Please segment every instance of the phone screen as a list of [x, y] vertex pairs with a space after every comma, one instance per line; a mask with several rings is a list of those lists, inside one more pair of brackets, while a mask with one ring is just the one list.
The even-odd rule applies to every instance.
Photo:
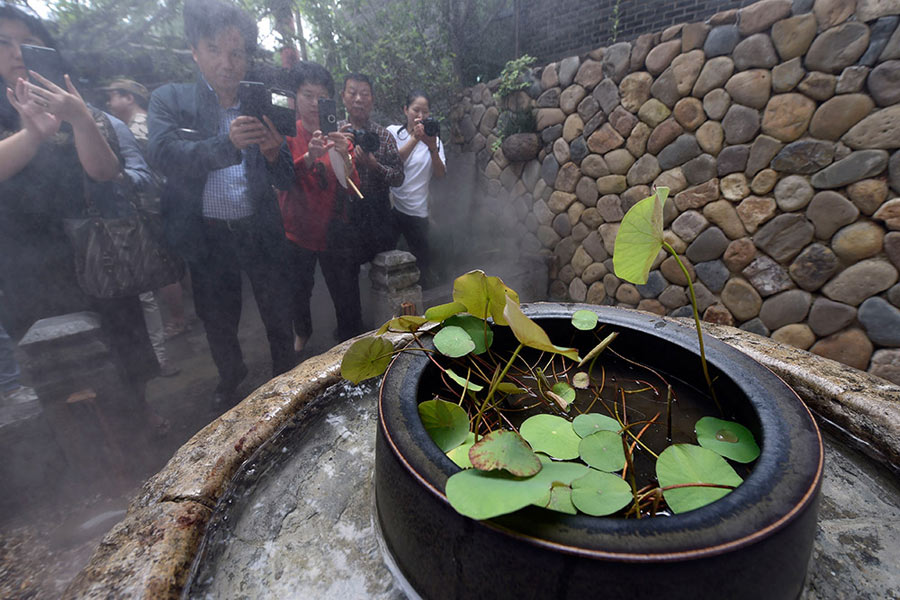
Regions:
[[319, 98], [318, 103], [319, 127], [323, 134], [337, 131], [337, 127], [336, 104], [334, 100], [325, 98]]
[[65, 78], [64, 80], [65, 68], [62, 59], [59, 54], [55, 49], [46, 47], [23, 44], [21, 48], [22, 55], [25, 65], [29, 70], [34, 71], [64, 89], [66, 89]]

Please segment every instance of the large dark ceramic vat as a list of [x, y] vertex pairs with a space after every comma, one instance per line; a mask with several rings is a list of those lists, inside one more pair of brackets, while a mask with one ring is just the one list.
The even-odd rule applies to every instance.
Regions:
[[[814, 538], [823, 461], [822, 439], [812, 416], [794, 392], [772, 372], [731, 347], [707, 336], [704, 340], [719, 398], [761, 441], [762, 453], [748, 478], [733, 493], [701, 509], [666, 518], [633, 520], [571, 516], [533, 507], [489, 521], [475, 521], [454, 512], [443, 493], [447, 478], [459, 470], [428, 437], [417, 413], [421, 382], [428, 380], [429, 361], [419, 352], [400, 353], [385, 378], [380, 395], [376, 464], [376, 501], [378, 518], [388, 549], [407, 580], [423, 598], [672, 598], [760, 599], [797, 598], [802, 588]], [[596, 311], [601, 321], [621, 332], [615, 343], [616, 351], [703, 389], [695, 329], [649, 315], [612, 308], [582, 305], [533, 304], [522, 307], [557, 339], [553, 329], [566, 326], [573, 311], [583, 308]]]

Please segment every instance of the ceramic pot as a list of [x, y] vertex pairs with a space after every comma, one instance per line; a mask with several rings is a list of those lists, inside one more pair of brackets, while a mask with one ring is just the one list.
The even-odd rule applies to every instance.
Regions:
[[[823, 446], [818, 426], [798, 396], [775, 374], [731, 346], [705, 336], [706, 354], [721, 402], [756, 434], [762, 453], [744, 483], [723, 498], [700, 509], [668, 517], [632, 519], [567, 515], [535, 507], [486, 521], [476, 521], [456, 513], [443, 494], [447, 478], [459, 469], [430, 439], [419, 418], [416, 404], [431, 397], [428, 390], [431, 365], [422, 352], [401, 352], [386, 375], [380, 393], [375, 475], [377, 515], [387, 548], [407, 581], [424, 598], [649, 598], [796, 599], [802, 589], [814, 539], [823, 463]], [[608, 327], [621, 332], [614, 345], [617, 352], [704, 389], [696, 332], [692, 327], [644, 313], [594, 305], [534, 304], [522, 308], [557, 340], [575, 310], [592, 309]]]

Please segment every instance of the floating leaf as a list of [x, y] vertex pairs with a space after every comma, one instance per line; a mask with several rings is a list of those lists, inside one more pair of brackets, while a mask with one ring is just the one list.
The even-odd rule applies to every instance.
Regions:
[[610, 431], [618, 433], [621, 429], [620, 424], [614, 419], [608, 416], [595, 413], [590, 413], [577, 416], [573, 421], [573, 426], [574, 430], [580, 437], [584, 438], [599, 431]]
[[462, 315], [458, 316], [452, 316], [444, 321], [444, 326], [455, 326], [460, 327], [466, 331], [475, 344], [474, 354], [480, 354], [486, 351], [491, 345], [493, 341], [494, 333], [486, 321], [470, 315]]
[[524, 345], [544, 351], [563, 355], [573, 360], [578, 360], [577, 349], [573, 348], [563, 348], [552, 344], [547, 334], [539, 325], [524, 314], [516, 300], [509, 298], [504, 313], [517, 340]]
[[447, 368], [445, 372], [451, 379], [465, 389], [473, 392], [477, 392], [483, 390], [485, 386], [469, 381], [467, 382], [465, 377], [462, 377], [457, 374], [451, 369]]
[[460, 327], [452, 326], [444, 327], [434, 336], [434, 346], [444, 355], [454, 358], [458, 358], [464, 356], [475, 349], [476, 345], [467, 332]]
[[572, 502], [577, 509], [592, 516], [604, 516], [612, 514], [620, 510], [633, 501], [632, 491], [629, 484], [619, 477], [611, 474], [591, 469], [585, 476], [572, 481]]
[[469, 419], [466, 411], [457, 404], [439, 399], [434, 399], [423, 402], [418, 405], [418, 411], [423, 424], [431, 439], [446, 453], [464, 442], [469, 432]]
[[573, 326], [578, 329], [588, 331], [593, 330], [596, 326], [599, 318], [595, 312], [588, 310], [577, 310], [572, 316], [571, 321]]
[[620, 434], [612, 431], [598, 431], [583, 438], [579, 445], [579, 453], [583, 461], [593, 468], [606, 472], [614, 472], [624, 469], [626, 460]]
[[605, 349], [618, 335], [618, 332], [612, 332], [592, 349], [578, 364], [579, 367], [583, 366], [586, 362], [592, 359]]
[[756, 442], [752, 433], [744, 426], [738, 423], [711, 417], [702, 417], [695, 425], [695, 432], [700, 446], [711, 450], [724, 457], [740, 463], [749, 463], [757, 459], [760, 454], [760, 449]]
[[393, 344], [381, 337], [367, 337], [358, 340], [352, 344], [345, 353], [341, 363], [341, 376], [352, 383], [357, 384], [363, 380], [383, 374], [391, 360], [393, 349]]
[[425, 311], [425, 316], [429, 321], [438, 322], [442, 322], [448, 318], [460, 313], [466, 310], [465, 305], [459, 302], [451, 302], [444, 304], [438, 305], [430, 308]]
[[546, 497], [547, 503], [536, 503], [536, 505], [547, 509], [572, 515], [577, 514], [577, 510], [572, 501], [572, 487], [561, 483], [554, 483], [551, 488], [549, 493]]
[[653, 195], [638, 202], [623, 217], [615, 240], [613, 262], [615, 275], [634, 284], [646, 284], [652, 264], [662, 246], [663, 238], [663, 207], [669, 192], [669, 188], [659, 187]]
[[459, 472], [448, 478], [445, 490], [448, 501], [459, 514], [478, 520], [488, 519], [501, 515], [513, 512], [538, 501], [546, 494], [549, 486], [543, 481], [536, 478], [541, 474], [528, 478], [517, 478], [504, 471], [492, 471], [486, 472], [475, 469], [467, 469]]
[[487, 434], [471, 447], [469, 451], [469, 460], [475, 468], [485, 471], [504, 469], [517, 476], [524, 477], [533, 475], [542, 469], [540, 461], [526, 442], [518, 433], [506, 430], [498, 430]]
[[587, 373], [583, 372], [578, 372], [573, 376], [572, 383], [573, 387], [580, 389], [587, 389], [590, 385], [590, 377]]
[[487, 277], [483, 271], [475, 270], [458, 277], [454, 282], [453, 293], [453, 300], [463, 304], [468, 312], [474, 316], [483, 319], [490, 317], [499, 325], [508, 325], [503, 313], [507, 296], [513, 297], [518, 303], [518, 296], [516, 292], [504, 284], [498, 277]]
[[544, 452], [557, 459], [567, 460], [579, 457], [578, 447], [581, 440], [574, 430], [570, 421], [558, 416], [546, 414], [539, 414], [529, 418], [520, 426], [520, 433], [535, 451]]
[[412, 332], [416, 331], [424, 324], [429, 321], [425, 317], [412, 315], [402, 315], [393, 319], [382, 325], [376, 333], [376, 335], [382, 335], [389, 330], [393, 331]]
[[529, 391], [520, 387], [513, 383], [509, 382], [502, 382], [497, 386], [496, 390], [503, 393], [516, 395], [517, 394], [523, 394]]
[[468, 452], [471, 447], [475, 442], [475, 437], [474, 433], [470, 431], [467, 436], [464, 442], [446, 453], [449, 458], [459, 467], [465, 469], [469, 469], [473, 467], [469, 459]]
[[713, 484], [735, 487], [744, 481], [721, 456], [710, 450], [698, 446], [686, 444], [675, 444], [665, 449], [660, 455], [656, 465], [657, 478], [663, 490], [664, 498], [674, 513], [681, 513], [696, 509], [715, 501], [728, 494], [732, 490], [723, 488], [694, 486], [666, 490], [665, 487], [682, 484]]
[[552, 392], [559, 396], [569, 404], [575, 401], [576, 397], [576, 391], [572, 386], [565, 382], [559, 382], [552, 386]]

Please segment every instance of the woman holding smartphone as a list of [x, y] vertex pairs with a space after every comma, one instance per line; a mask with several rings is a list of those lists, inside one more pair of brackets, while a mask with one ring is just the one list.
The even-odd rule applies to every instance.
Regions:
[[117, 139], [106, 115], [87, 106], [66, 74], [66, 90], [25, 67], [21, 45], [52, 46], [53, 42], [40, 20], [7, 3], [0, 4], [0, 164], [0, 279], [19, 323], [29, 324], [40, 318], [88, 310], [98, 313], [113, 356], [120, 360], [121, 367], [151, 425], [162, 431], [166, 424], [148, 409], [144, 401], [145, 382], [157, 373], [158, 366], [150, 344], [137, 296], [111, 299], [89, 298], [78, 286], [74, 270], [74, 252], [63, 230], [63, 219], [85, 217], [88, 194], [102, 212], [112, 206], [112, 180], [122, 172]]
[[430, 114], [430, 100], [424, 92], [414, 91], [408, 95], [403, 111], [407, 121], [404, 125], [392, 125], [387, 128], [396, 140], [400, 156], [404, 163], [405, 180], [401, 186], [391, 188], [394, 215], [398, 230], [404, 237], [411, 252], [415, 255], [423, 280], [427, 284], [433, 282], [433, 275], [430, 270], [430, 253], [428, 241], [429, 215], [428, 202], [431, 177], [442, 178], [446, 172], [443, 146], [437, 135], [427, 136], [423, 122]]

